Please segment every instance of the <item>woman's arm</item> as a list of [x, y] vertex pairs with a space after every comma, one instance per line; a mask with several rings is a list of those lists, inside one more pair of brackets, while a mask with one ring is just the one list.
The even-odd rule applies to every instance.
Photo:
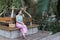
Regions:
[[16, 17], [16, 23], [18, 20], [18, 14]]
[[24, 13], [22, 16], [25, 17]]

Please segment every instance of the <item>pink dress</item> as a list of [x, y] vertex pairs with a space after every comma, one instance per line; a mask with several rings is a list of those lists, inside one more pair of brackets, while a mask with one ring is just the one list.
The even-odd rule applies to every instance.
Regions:
[[19, 28], [20, 28], [20, 32], [23, 33], [27, 33], [27, 29], [26, 25], [16, 22], [16, 27]]

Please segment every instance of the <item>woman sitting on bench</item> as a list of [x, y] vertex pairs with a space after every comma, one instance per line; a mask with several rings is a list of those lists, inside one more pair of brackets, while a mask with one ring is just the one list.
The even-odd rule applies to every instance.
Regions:
[[27, 32], [27, 28], [25, 24], [23, 22], [23, 18], [22, 9], [20, 10], [18, 10], [16, 17], [16, 27], [20, 28], [20, 32], [21, 32], [23, 38], [25, 38]]

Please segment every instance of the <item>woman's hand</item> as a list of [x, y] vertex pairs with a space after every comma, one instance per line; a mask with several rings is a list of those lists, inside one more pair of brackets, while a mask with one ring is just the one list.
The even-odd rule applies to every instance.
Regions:
[[23, 24], [25, 23], [21, 22], [22, 25], [25, 25]]

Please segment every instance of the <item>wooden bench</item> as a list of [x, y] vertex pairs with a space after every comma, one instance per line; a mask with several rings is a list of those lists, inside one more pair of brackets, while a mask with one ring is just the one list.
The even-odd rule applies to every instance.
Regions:
[[[6, 17], [0, 17], [0, 22], [7, 24], [6, 23], [9, 25], [10, 24], [15, 24], [16, 20], [16, 18]], [[32, 19], [30, 18], [24, 18], [23, 21], [24, 23], [28, 22], [32, 22]]]
[[[16, 21], [15, 18], [7, 17], [0, 17], [0, 22], [9, 22], [7, 23], [11, 22]], [[23, 19], [24, 23], [27, 22], [31, 22], [32, 20], [33, 19], [26, 17], [28, 18], [25, 18]]]
[[[12, 25], [14, 21], [15, 23], [15, 18], [7, 17], [0, 17], [0, 22], [7, 23], [8, 23], [8, 25], [12, 23]], [[10, 26], [6, 26], [0, 25], [0, 29], [5, 30], [11, 31], [20, 29], [18, 28], [14, 27], [16, 26], [12, 27], [11, 28], [11, 24]], [[32, 19], [30, 18], [24, 18], [23, 22], [24, 20], [24, 23], [28, 22], [32, 22]], [[33, 28], [38, 26], [40, 25], [34, 24], [32, 25], [27, 25], [28, 28]]]
[[8, 23], [13, 21], [14, 18], [6, 17], [0, 17], [0, 22], [8, 22]]

